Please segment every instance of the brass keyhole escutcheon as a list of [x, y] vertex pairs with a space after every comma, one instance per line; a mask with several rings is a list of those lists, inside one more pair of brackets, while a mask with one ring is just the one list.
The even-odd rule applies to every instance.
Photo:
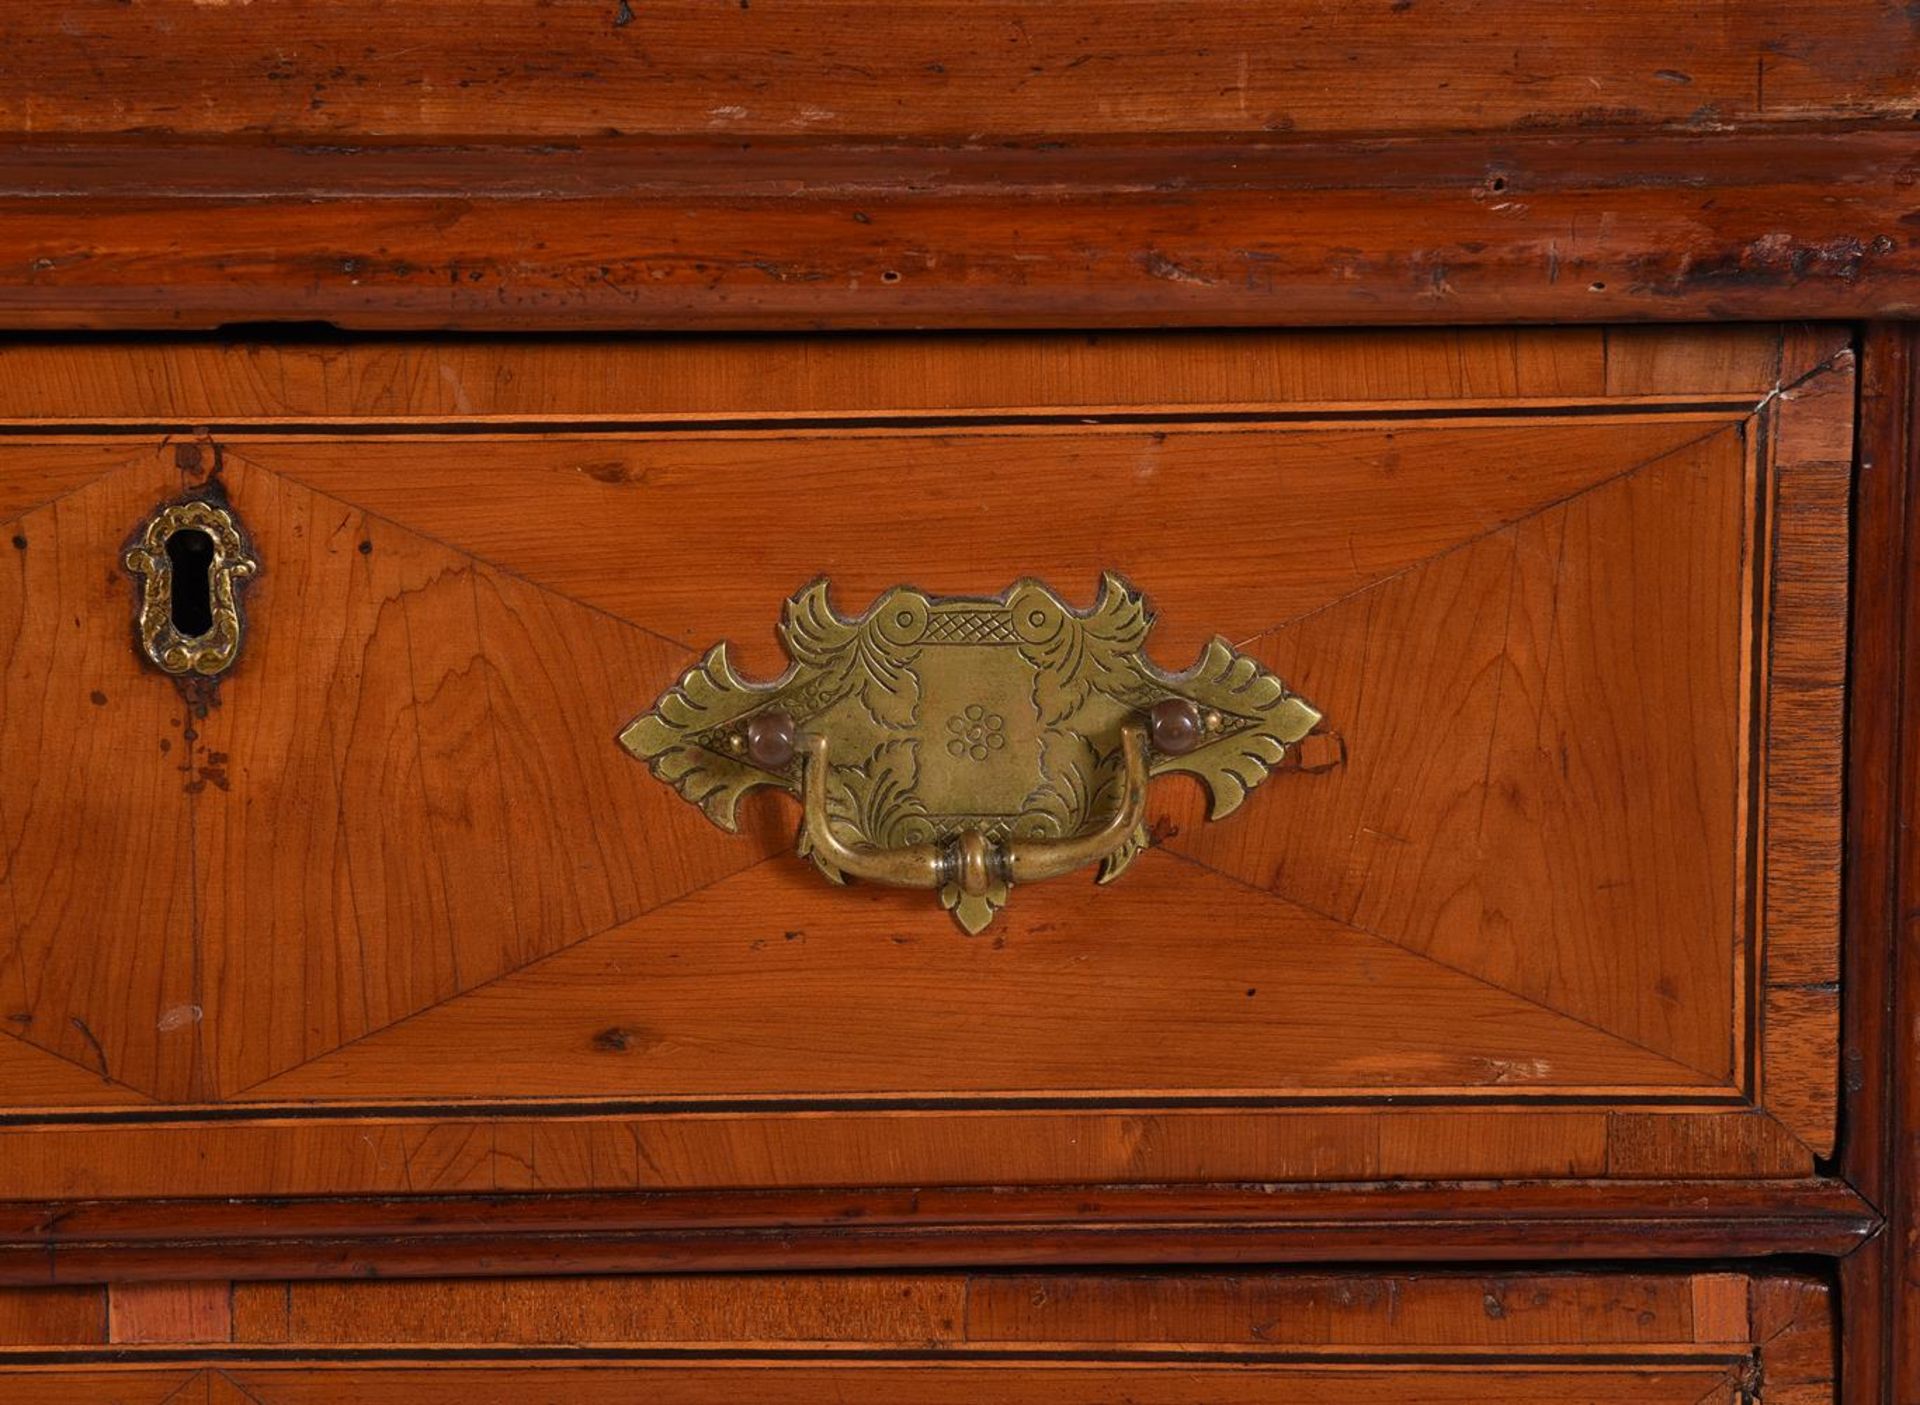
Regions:
[[164, 505], [151, 516], [125, 554], [125, 566], [142, 582], [136, 600], [136, 635], [147, 660], [169, 675], [213, 676], [230, 669], [238, 654], [245, 631], [238, 586], [258, 569], [238, 523], [229, 509], [202, 498]]

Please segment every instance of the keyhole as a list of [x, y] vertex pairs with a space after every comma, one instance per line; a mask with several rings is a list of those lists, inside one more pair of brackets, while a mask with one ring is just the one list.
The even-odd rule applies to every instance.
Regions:
[[171, 563], [170, 616], [174, 629], [185, 638], [200, 638], [213, 628], [213, 604], [211, 596], [211, 571], [215, 556], [215, 544], [211, 534], [196, 528], [181, 528], [168, 536], [165, 550]]

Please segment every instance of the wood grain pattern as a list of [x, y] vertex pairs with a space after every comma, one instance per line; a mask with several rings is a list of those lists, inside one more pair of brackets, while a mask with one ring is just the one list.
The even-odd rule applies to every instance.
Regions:
[[243, 1199], [0, 1204], [0, 1282], [202, 1281], [214, 1273], [313, 1278], [688, 1272], [1071, 1264], [1549, 1263], [1678, 1258], [1752, 1260], [1802, 1254], [1858, 1261], [1874, 1245], [1880, 1217], [1843, 1184], [1830, 1180], [1586, 1180], [1420, 1185], [1001, 1188], [980, 1190], [713, 1192], [470, 1195], [434, 1202], [412, 1197], [259, 1201]]
[[1918, 300], [1920, 258], [1901, 221], [1912, 209], [1907, 131], [1841, 130], [1773, 135], [1622, 135], [1392, 138], [1330, 145], [1296, 138], [889, 146], [723, 140], [436, 148], [262, 146], [251, 142], [0, 145], [0, 326], [48, 328], [211, 328], [232, 323], [316, 319], [358, 329], [624, 331], [1233, 326], [1905, 317]]
[[1833, 1295], [1826, 1285], [1799, 1277], [1753, 1280], [1749, 1308], [1750, 1333], [1765, 1371], [1765, 1390], [1790, 1405], [1823, 1405], [1836, 1399], [1837, 1369]]
[[1802, 1173], [1809, 1163], [1807, 1146], [1768, 1112], [1754, 1111], [1725, 1115], [1674, 1114], [1664, 1115], [1622, 1111], [1608, 1116], [1608, 1167], [1610, 1176], [1668, 1179], [1701, 1176], [1774, 1177]]
[[0, 460], [0, 520], [9, 526], [3, 542], [17, 552], [29, 550], [33, 543], [20, 519], [124, 466], [151, 461], [151, 447], [97, 440], [76, 442], [40, 442], [29, 455], [8, 455]]
[[1807, 1079], [1800, 1070], [1835, 1066], [1839, 1059], [1839, 952], [1831, 938], [1840, 918], [1840, 873], [1831, 856], [1842, 846], [1844, 775], [1830, 744], [1844, 732], [1846, 699], [1844, 662], [1816, 642], [1847, 609], [1850, 475], [1856, 383], [1852, 353], [1845, 350], [1782, 394], [1772, 446], [1776, 505], [1767, 640], [1770, 686], [1767, 718], [1765, 823], [1770, 854], [1762, 897], [1768, 938], [1764, 956], [1763, 1037], [1768, 1046], [1761, 1068], [1778, 1071], [1761, 1093], [1768, 1108], [1822, 1156], [1833, 1150], [1839, 1082], [1831, 1078]]
[[723, 12], [685, 0], [660, 0], [643, 10], [596, 4], [533, 7], [483, 0], [456, 14], [429, 4], [294, 0], [263, 15], [182, 0], [78, 14], [52, 0], [17, 0], [0, 24], [12, 78], [0, 103], [0, 124], [15, 131], [271, 133], [289, 139], [351, 135], [562, 138], [607, 132], [949, 136], [1176, 131], [1308, 131], [1771, 123], [1827, 118], [1907, 117], [1917, 107], [1909, 80], [1916, 42], [1907, 16], [1863, 0], [1833, 0], [1813, 26], [1788, 0], [1757, 0], [1707, 22], [1675, 0], [1643, 0], [1572, 13], [1545, 0], [1486, 0], [1465, 16], [1426, 6], [1359, 6], [1330, 18], [1305, 0], [1201, 6], [1068, 0], [1038, 12], [1001, 0], [980, 0], [941, 12], [824, 0], [765, 0]]
[[[540, 1111], [502, 1117], [453, 1110], [423, 1118], [359, 1115], [279, 1121], [268, 1107], [256, 1122], [210, 1121], [110, 1127], [52, 1126], [0, 1129], [0, 1195], [25, 1199], [249, 1195], [424, 1194], [690, 1188], [1163, 1182], [1372, 1180], [1395, 1176], [1579, 1177], [1607, 1174], [1610, 1123], [1603, 1110], [1512, 1110], [1480, 1118], [1460, 1113], [1287, 1110], [967, 1111], [879, 1110], [830, 1105], [822, 1111], [628, 1114], [587, 1106], [571, 1117]], [[1804, 1153], [1779, 1159], [1771, 1174], [1797, 1176], [1809, 1170]], [[1666, 1145], [1664, 1113], [1644, 1122], [1646, 1140]], [[1694, 1165], [1710, 1164], [1718, 1143], [1692, 1151]]]
[[1747, 1343], [1754, 1330], [1793, 1348], [1792, 1377], [1809, 1376], [1828, 1295], [1807, 1280], [1751, 1279], [1744, 1274], [1584, 1275], [1189, 1273], [1138, 1275], [1053, 1272], [902, 1275], [593, 1277], [555, 1280], [424, 1280], [384, 1283], [262, 1283], [235, 1285], [235, 1342], [297, 1348], [364, 1345], [800, 1344], [831, 1341], [845, 1346], [935, 1348], [1024, 1344], [1240, 1346], [1264, 1350], [1311, 1347], [1396, 1349]]
[[[309, 1347], [354, 1344], [439, 1344], [802, 1343], [919, 1347], [998, 1339], [996, 1332], [974, 1336], [974, 1282], [964, 1275], [853, 1275], [696, 1275], [514, 1280], [425, 1280], [363, 1285], [264, 1282], [234, 1285], [234, 1342]], [[1047, 1341], [1073, 1340], [1077, 1334], [1068, 1331]]]
[[[1919, 1399], [1920, 895], [1913, 699], [1917, 341], [1870, 331], [1860, 451], [1846, 330], [1829, 325], [1686, 337], [1664, 323], [1915, 316], [1915, 14], [1891, 2], [1362, 5], [974, 0], [937, 10], [838, 0], [61, 4], [22, 0], [0, 13], [0, 327], [180, 329], [305, 317], [361, 329], [673, 331], [1612, 322], [1614, 331], [1366, 337], [1004, 342], [387, 344], [0, 347], [0, 772], [0, 1183], [21, 1194], [258, 1197], [0, 1206], [0, 1279], [169, 1278], [0, 1310], [0, 1397], [33, 1401], [976, 1399], [1648, 1400], [1899, 1405]], [[800, 566], [792, 520], [860, 489], [825, 565], [976, 580], [1017, 558], [1082, 573], [1112, 557], [1170, 580], [1163, 650], [1227, 628], [1339, 703], [1248, 830], [1206, 830], [1176, 787], [1128, 890], [1039, 894], [1001, 946], [934, 947], [889, 899], [833, 908], [782, 855], [790, 810], [763, 804], [736, 844], [701, 832], [607, 753], [607, 730], [711, 636], [763, 627]], [[126, 668], [124, 583], [99, 568], [174, 448], [225, 405], [235, 418], [197, 439], [271, 539], [254, 656], [202, 718]], [[894, 1266], [888, 1277], [266, 1285], [235, 1347], [217, 1274], [770, 1268]], [[902, 1263], [1330, 1259], [1398, 1258], [1372, 1274], [898, 1273]], [[758, 540], [716, 616], [660, 585], [719, 526]], [[1513, 1258], [1711, 1256], [1703, 1271], [1527, 1275]], [[1224, 526], [1299, 545], [1226, 559], [1213, 588], [1198, 538]], [[1836, 1383], [1833, 1294], [1798, 1255], [1835, 1256], [1847, 1359]], [[437, 454], [371, 435], [376, 419], [442, 437]], [[1494, 1261], [1493, 1276], [1406, 1268], [1447, 1254]], [[1152, 1191], [1145, 1180], [1231, 1177], [1256, 1188]], [[933, 491], [864, 438], [945, 471]], [[1698, 442], [1628, 445], [1696, 415]], [[952, 552], [984, 513], [1017, 528]]]
[[[1920, 1221], [1920, 1190], [1912, 1173], [1920, 1140], [1920, 1089], [1908, 1073], [1920, 1056], [1920, 942], [1915, 942], [1915, 912], [1920, 910], [1920, 861], [1909, 816], [1920, 812], [1920, 769], [1914, 749], [1903, 740], [1913, 735], [1913, 692], [1905, 694], [1900, 729], [1899, 815], [1895, 922], [1886, 934], [1892, 946], [1867, 952], [1868, 969], [1890, 993], [1889, 1041], [1880, 1067], [1887, 1081], [1880, 1090], [1888, 1164], [1872, 1181], [1889, 1218], [1884, 1279], [1888, 1292], [1880, 1318], [1886, 1346], [1886, 1377], [1891, 1395], [1920, 1393]], [[1905, 362], [1909, 384], [1902, 398], [1906, 424], [1899, 438], [1875, 444], [1874, 453], [1895, 455], [1882, 466], [1903, 467], [1909, 484], [1920, 478], [1920, 379], [1914, 375], [1917, 358], [1911, 348]], [[1908, 581], [1899, 647], [1899, 664], [1904, 680], [1920, 677], [1914, 667], [1915, 650], [1920, 647], [1920, 601]], [[1910, 486], [1906, 496], [1904, 560], [1912, 562], [1920, 531], [1910, 508], [1915, 500]]]
[[1843, 949], [1845, 1101], [1838, 1164], [1886, 1216], [1887, 1230], [1842, 1263], [1844, 1395], [1848, 1405], [1882, 1405], [1920, 1394], [1920, 1256], [1914, 1227], [1920, 1203], [1912, 1172], [1920, 1105], [1910, 1073], [1920, 1038], [1920, 948], [1913, 940], [1915, 857], [1909, 817], [1920, 797], [1911, 738], [1915, 712], [1913, 659], [1920, 629], [1908, 566], [1920, 541], [1914, 488], [1920, 473], [1920, 345], [1906, 327], [1872, 327], [1863, 342], [1858, 491], [1859, 561], [1852, 606], [1856, 648], [1849, 713], [1849, 820], [1852, 856], [1847, 873], [1847, 939]]
[[249, 605], [256, 627], [222, 707], [201, 723], [202, 745], [220, 758], [222, 783], [195, 803], [199, 916], [209, 935], [208, 984], [232, 996], [216, 1008], [218, 1089], [230, 1094], [749, 865], [774, 843], [737, 843], [677, 813], [680, 802], [607, 744], [609, 720], [688, 661], [679, 649], [582, 608], [501, 579], [463, 555], [260, 471], [236, 453], [224, 473], [232, 503], [259, 539], [264, 569]]
[[[14, 365], [58, 407], [95, 377], [124, 433], [35, 413], [3, 455], [25, 483], [38, 445], [96, 457], [101, 477], [34, 513], [93, 511], [91, 551], [148, 507], [101, 494], [178, 491], [190, 459], [222, 485], [262, 555], [245, 656], [193, 727], [192, 754], [112, 783], [178, 785], [189, 856], [162, 887], [192, 998], [145, 1011], [106, 947], [66, 939], [45, 903], [8, 911], [19, 1009], [95, 1029], [120, 1084], [182, 1108], [176, 1120], [91, 1120], [49, 1084], [0, 1135], [0, 1195], [27, 1198], [400, 1194], [1391, 1178], [1808, 1176], [1831, 1116], [1831, 963], [1850, 362], [1832, 331], [1727, 333], [1347, 335], [1052, 338], [1044, 348], [875, 338], [833, 349], [705, 341], [688, 358], [714, 374], [699, 408], [674, 408], [689, 371], [651, 344], [503, 348], [392, 345], [105, 350], [68, 344]], [[1158, 847], [1109, 889], [1068, 881], [1026, 893], [991, 938], [969, 943], [912, 894], [826, 888], [787, 852], [792, 806], [763, 796], [742, 839], [725, 838], [607, 740], [707, 643], [731, 636], [749, 672], [779, 666], [767, 633], [780, 597], [824, 572], [849, 610], [896, 581], [975, 593], [1033, 572], [1067, 588], [1109, 567], [1132, 574], [1163, 612], [1154, 653], [1177, 665], [1217, 629], [1264, 656], [1327, 711], [1329, 736], [1226, 826], [1198, 826], [1189, 788], [1156, 790]], [[126, 655], [124, 594], [81, 623], [120, 647], [109, 697], [174, 698]], [[69, 577], [28, 578], [19, 619], [57, 618]], [[76, 973], [38, 1006], [24, 1000], [50, 950]], [[174, 442], [167, 417], [192, 409], [221, 427]], [[815, 393], [852, 418], [795, 425]], [[164, 944], [119, 938], [171, 980]], [[190, 1025], [192, 1060], [162, 1065]], [[21, 833], [63, 832], [16, 808]]]
[[[1716, 1085], [1686, 1067], [1341, 925], [1161, 855], [1144, 856], [1128, 890], [1071, 884], [1006, 914], [990, 940], [959, 944], [930, 929], [914, 895], [869, 888], [824, 909], [811, 871], [790, 856], [763, 865], [378, 1035], [245, 1090], [244, 1097], [276, 1101], [534, 1097], [1035, 1094], [1098, 1090], [1118, 1098], [1231, 1089], [1253, 1094], [1316, 1089], [1524, 1087], [1691, 1087], [1709, 1096]], [[1283, 994], [1312, 990], [1310, 1013]], [[1552, 1069], [1533, 1068], [1537, 1051], [1553, 1051]], [[897, 993], [876, 1005], [873, 988]]]
[[[746, 1397], [776, 1405], [805, 1405], [824, 1396], [852, 1402], [892, 1402], [907, 1398], [933, 1405], [973, 1405], [985, 1391], [997, 1400], [1103, 1405], [1117, 1399], [1151, 1399], [1159, 1405], [1253, 1405], [1279, 1397], [1310, 1399], [1330, 1405], [1380, 1405], [1405, 1398], [1406, 1373], [1400, 1369], [1245, 1365], [1221, 1367], [1176, 1363], [1165, 1366], [974, 1367], [942, 1366], [595, 1367], [578, 1373], [539, 1368], [248, 1367], [231, 1369], [228, 1380], [260, 1405], [306, 1405], [348, 1398], [373, 1404], [558, 1405], [577, 1399], [582, 1386], [614, 1399], [642, 1397], [678, 1405], [713, 1405]], [[1733, 1369], [1721, 1359], [1708, 1362], [1591, 1369], [1512, 1365], [1421, 1368], [1421, 1398], [1436, 1405], [1595, 1405], [1628, 1399], [1648, 1405], [1737, 1405], [1740, 1393]], [[10, 1391], [30, 1385], [9, 1372], [0, 1381]], [[99, 1397], [56, 1395], [56, 1402]]]
[[0, 1386], [10, 1399], [34, 1405], [162, 1405], [166, 1402], [193, 1405], [217, 1401], [219, 1405], [240, 1405], [242, 1399], [222, 1386], [222, 1394], [214, 1395], [209, 1372], [184, 1368], [147, 1368], [57, 1367], [49, 1369], [0, 1369]]
[[283, 332], [269, 339], [96, 337], [0, 344], [0, 421], [25, 424], [322, 422], [339, 418], [381, 422], [660, 422], [722, 418], [854, 420], [919, 415], [1353, 407], [1383, 400], [1409, 405], [1725, 398], [1753, 403], [1779, 385], [1793, 385], [1848, 347], [1846, 328], [1760, 325], [1720, 327], [1710, 338], [1676, 338], [1669, 328], [1466, 328], [1407, 330], [1384, 342], [1378, 333], [1352, 330], [1037, 333], [1013, 337], [954, 333], [935, 338], [889, 335], [749, 339], [687, 335], [664, 339], [576, 336], [553, 340], [345, 338], [316, 342]]
[[[0, 1087], [5, 1087], [8, 1106], [16, 1108], [66, 1108], [151, 1106], [154, 1100], [83, 1065], [15, 1037], [0, 1037]], [[12, 1030], [30, 1027], [20, 1018], [29, 1012], [22, 1006], [8, 1012]], [[9, 976], [10, 993], [18, 997], [23, 989]], [[5, 926], [10, 939], [12, 925], [10, 920]], [[7, 958], [11, 965], [14, 953], [10, 947]]]
[[1346, 754], [1340, 769], [1304, 781], [1287, 805], [1261, 808], [1245, 825], [1210, 827], [1191, 791], [1162, 823], [1180, 853], [1723, 1078], [1731, 1076], [1733, 986], [1724, 956], [1732, 941], [1739, 711], [1739, 565], [1750, 496], [1739, 434], [1721, 431], [1510, 526], [1272, 629], [1251, 651], [1325, 710]]
[[[1009, 1274], [698, 1276], [236, 1286], [233, 1346], [201, 1347], [179, 1337], [174, 1354], [207, 1372], [189, 1387], [213, 1401], [242, 1386], [247, 1399], [381, 1398], [404, 1381], [431, 1399], [457, 1388], [487, 1399], [550, 1399], [589, 1389], [645, 1392], [648, 1399], [705, 1400], [724, 1382], [760, 1398], [792, 1399], [801, 1382], [852, 1399], [1252, 1399], [1303, 1392], [1313, 1400], [1559, 1400], [1668, 1399], [1667, 1385], [1691, 1380], [1697, 1399], [1816, 1399], [1830, 1383], [1831, 1311], [1825, 1287], [1803, 1278], [1725, 1272], [1564, 1275], [1445, 1273], [1176, 1273], [1153, 1276], [1057, 1272]], [[71, 1353], [38, 1377], [49, 1384], [90, 1370], [86, 1358]], [[0, 1371], [16, 1389], [33, 1381], [0, 1350]]]
[[1148, 590], [1159, 616], [1149, 650], [1171, 668], [1185, 666], [1214, 634], [1243, 640], [1733, 424], [1740, 412], [1702, 411], [1571, 420], [1340, 425], [970, 426], [965, 433], [885, 430], [652, 434], [463, 440], [364, 440], [348, 455], [326, 439], [249, 441], [246, 456], [281, 477], [345, 500], [551, 589], [644, 626], [696, 653], [725, 637], [742, 672], [772, 677], [787, 663], [771, 635], [779, 602], [805, 581], [829, 575], [839, 608], [853, 613], [903, 579], [935, 593], [992, 593], [1028, 573], [1048, 580], [1076, 605], [1090, 600], [1101, 570], [1118, 570]]
[[[1743, 1276], [1712, 1274], [1660, 1277], [1522, 1275], [1510, 1278], [1439, 1274], [1390, 1276], [1241, 1274], [1144, 1276], [1032, 1275], [975, 1275], [966, 1282], [967, 1336], [974, 1341], [1038, 1342], [1067, 1340], [1252, 1345], [1287, 1343], [1410, 1348], [1429, 1345], [1493, 1347], [1577, 1343], [1645, 1344], [1657, 1341], [1740, 1342], [1747, 1340], [1746, 1306], [1751, 1282]], [[1737, 1305], [1737, 1322], [1717, 1310], [1723, 1301]]]
[[106, 1289], [96, 1287], [60, 1287], [50, 1288], [0, 1290], [0, 1347], [39, 1345], [96, 1345], [107, 1341]]
[[[0, 988], [6, 998], [4, 1031], [105, 1080], [172, 1099], [192, 1099], [206, 1090], [199, 1016], [205, 1005], [190, 906], [191, 862], [187, 825], [195, 717], [170, 688], [153, 688], [130, 664], [131, 590], [119, 560], [124, 541], [155, 505], [179, 493], [182, 479], [170, 453], [154, 452], [13, 520], [10, 568], [0, 578], [0, 754], [24, 761], [0, 794], [0, 847], [6, 854], [7, 947], [0, 949]], [[32, 446], [16, 445], [10, 452], [30, 459]]]
[[232, 1334], [232, 1285], [225, 1282], [194, 1283], [123, 1283], [110, 1285], [107, 1291], [108, 1313], [108, 1340], [116, 1344], [207, 1343], [228, 1341]]
[[1663, 328], [1623, 326], [1605, 329], [1605, 387], [1610, 397], [1719, 393], [1737, 395], [1765, 385], [1784, 392], [1820, 371], [1849, 350], [1853, 335], [1849, 327], [1807, 323], [1771, 329], [1764, 326], [1725, 325], [1708, 343], [1689, 347]]

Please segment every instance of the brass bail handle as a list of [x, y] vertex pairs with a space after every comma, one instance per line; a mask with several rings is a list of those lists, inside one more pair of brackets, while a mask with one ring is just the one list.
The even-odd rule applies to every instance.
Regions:
[[828, 878], [932, 890], [963, 931], [978, 934], [1006, 904], [1011, 888], [1096, 863], [1101, 884], [1120, 876], [1149, 844], [1142, 816], [1149, 775], [1180, 770], [1209, 791], [1211, 819], [1231, 814], [1320, 722], [1321, 714], [1257, 661], [1216, 636], [1181, 674], [1161, 669], [1144, 651], [1153, 617], [1142, 594], [1108, 571], [1090, 608], [1074, 609], [1041, 581], [1023, 578], [995, 597], [935, 596], [903, 584], [888, 589], [859, 617], [844, 616], [830, 603], [828, 581], [816, 580], [786, 601], [779, 629], [790, 663], [779, 678], [757, 684], [736, 674], [725, 643], [716, 644], [620, 733], [620, 743], [720, 827], [735, 830], [740, 798], [759, 787], [778, 787], [800, 798], [806, 811], [797, 847]]
[[927, 843], [891, 848], [845, 843], [832, 832], [827, 816], [828, 738], [814, 733], [799, 738], [805, 755], [803, 788], [804, 832], [815, 856], [844, 875], [894, 887], [932, 889], [955, 885], [964, 895], [981, 896], [998, 884], [1011, 885], [1054, 878], [1102, 860], [1123, 849], [1143, 818], [1149, 780], [1147, 728], [1131, 721], [1120, 730], [1123, 779], [1121, 802], [1112, 816], [1099, 828], [1062, 839], [1010, 839], [997, 844], [975, 829], [964, 830], [947, 844]]

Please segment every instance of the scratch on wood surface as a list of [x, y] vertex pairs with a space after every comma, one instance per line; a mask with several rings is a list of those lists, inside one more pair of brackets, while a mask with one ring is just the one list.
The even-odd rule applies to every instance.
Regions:
[[1157, 249], [1149, 248], [1139, 257], [1139, 262], [1152, 277], [1169, 281], [1204, 286], [1212, 286], [1218, 281], [1202, 274], [1180, 263]]
[[157, 1030], [161, 1032], [170, 1032], [186, 1026], [199, 1023], [203, 1017], [203, 1008], [197, 1004], [181, 1004], [170, 1008], [162, 1014], [156, 1025]]
[[103, 1046], [86, 1021], [77, 1016], [70, 1017], [70, 1022], [88, 1042], [99, 1062], [99, 1072], [103, 1078], [111, 1078], [109, 1061]]

